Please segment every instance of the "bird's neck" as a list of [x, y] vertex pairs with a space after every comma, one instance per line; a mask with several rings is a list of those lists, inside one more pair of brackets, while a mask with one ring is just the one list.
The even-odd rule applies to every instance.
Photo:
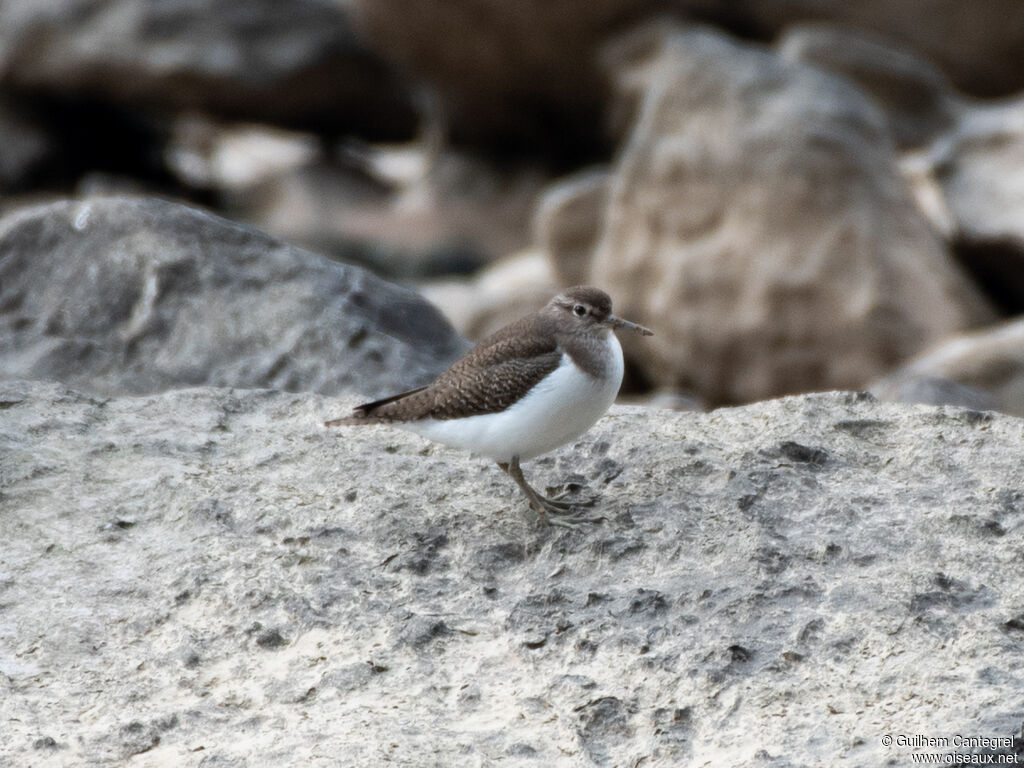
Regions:
[[577, 367], [595, 378], [602, 378], [608, 375], [610, 370], [616, 367], [616, 359], [621, 357], [621, 348], [615, 335], [608, 329], [596, 334], [568, 334], [558, 339], [559, 345]]

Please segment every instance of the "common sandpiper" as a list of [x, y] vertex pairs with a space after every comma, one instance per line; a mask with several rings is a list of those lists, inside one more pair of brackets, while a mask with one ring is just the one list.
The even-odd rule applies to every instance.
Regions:
[[616, 398], [625, 370], [621, 346], [613, 331], [625, 327], [648, 337], [653, 331], [614, 315], [609, 294], [594, 287], [576, 286], [556, 296], [540, 311], [507, 325], [480, 342], [429, 385], [357, 406], [351, 416], [325, 422], [326, 426], [392, 424], [440, 443], [489, 457], [515, 481], [543, 522], [574, 528], [578, 522], [594, 520], [583, 515], [576, 505], [543, 496], [524, 479], [520, 463], [549, 452], [585, 433], [606, 411]]

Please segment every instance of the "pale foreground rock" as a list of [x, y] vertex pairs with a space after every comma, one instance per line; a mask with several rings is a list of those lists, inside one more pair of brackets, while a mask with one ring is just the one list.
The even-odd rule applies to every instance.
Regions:
[[617, 407], [579, 442], [527, 468], [533, 478], [589, 485], [608, 521], [577, 533], [536, 528], [513, 485], [492, 466], [395, 430], [327, 431], [318, 424], [350, 404], [313, 395], [206, 389], [100, 401], [48, 383], [0, 383], [0, 705], [0, 763], [7, 765], [368, 766], [372, 765], [761, 766], [910, 764], [912, 751], [949, 751], [884, 745], [883, 736], [1010, 738], [1024, 719], [1024, 580], [1021, 568], [1024, 497], [1020, 475], [1024, 421], [959, 409], [887, 405], [850, 393], [803, 396], [700, 415]]

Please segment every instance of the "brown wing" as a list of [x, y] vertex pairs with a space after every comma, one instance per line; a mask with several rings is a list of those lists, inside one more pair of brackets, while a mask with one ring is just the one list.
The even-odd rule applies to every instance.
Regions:
[[402, 421], [413, 421], [426, 418], [447, 419], [496, 412], [515, 402], [560, 364], [561, 356], [553, 336], [537, 316], [530, 316], [503, 328], [480, 343], [443, 373], [429, 386], [358, 406], [351, 417], [330, 421], [327, 425]]

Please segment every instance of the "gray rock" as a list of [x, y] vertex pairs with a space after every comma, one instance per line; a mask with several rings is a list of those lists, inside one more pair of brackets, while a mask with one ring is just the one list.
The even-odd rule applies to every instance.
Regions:
[[350, 405], [309, 394], [202, 389], [102, 400], [39, 382], [0, 384], [0, 680], [0, 764], [53, 765], [143, 764], [294, 765], [297, 759], [343, 765], [696, 765], [765, 766], [910, 764], [912, 752], [969, 751], [884, 744], [884, 737], [1011, 737], [1024, 721], [1024, 582], [1019, 564], [1024, 523], [1021, 419], [969, 410], [884, 404], [850, 392], [800, 396], [700, 415], [617, 407], [580, 441], [526, 468], [540, 486], [577, 476], [598, 493], [605, 522], [578, 532], [538, 529], [512, 484], [489, 464], [393, 430], [327, 431], [319, 423]]
[[360, 131], [377, 137], [404, 138], [413, 134], [416, 120], [408, 91], [385, 64], [356, 38], [350, 12], [344, 4], [322, 0], [299, 0], [283, 5], [272, 0], [248, 0], [243, 6], [226, 0], [145, 0], [58, 0], [41, 4], [32, 0], [11, 0], [0, 5], [0, 81], [19, 90], [75, 99], [91, 99], [171, 110], [201, 110], [229, 118]]
[[428, 382], [469, 347], [435, 309], [412, 291], [383, 282], [367, 272], [281, 243], [259, 232], [182, 205], [147, 198], [98, 198], [62, 202], [16, 211], [0, 221], [0, 377], [56, 380], [97, 393], [146, 393], [202, 384], [239, 387], [271, 387], [332, 393], [353, 390], [375, 395]]

